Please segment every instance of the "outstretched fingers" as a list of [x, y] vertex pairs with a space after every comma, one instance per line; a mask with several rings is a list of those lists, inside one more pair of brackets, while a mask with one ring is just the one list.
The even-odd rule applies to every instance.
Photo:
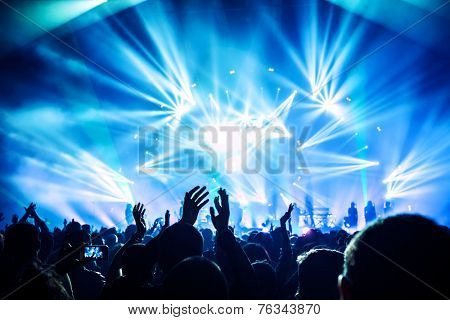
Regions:
[[197, 186], [195, 187], [185, 194], [187, 195], [189, 199], [191, 199], [193, 195], [196, 191], [200, 189], [200, 186]]
[[209, 208], [211, 219], [213, 223], [213, 225], [215, 224], [216, 216], [216, 214], [214, 209], [211, 205]]
[[195, 200], [195, 202], [197, 205], [203, 201], [209, 194], [209, 192], [207, 192], [203, 194]]
[[217, 195], [214, 199], [214, 203], [216, 210], [220, 213], [222, 208], [219, 202], [219, 198]]

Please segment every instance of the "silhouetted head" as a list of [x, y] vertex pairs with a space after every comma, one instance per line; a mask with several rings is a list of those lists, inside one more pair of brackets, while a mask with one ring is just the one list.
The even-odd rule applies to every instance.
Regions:
[[281, 248], [282, 244], [282, 230], [279, 226], [272, 231], [271, 230], [270, 235], [272, 239], [273, 247], [277, 249], [277, 250]]
[[254, 240], [256, 236], [258, 233], [258, 231], [251, 231], [248, 235], [247, 241], [249, 242], [253, 242], [256, 240]]
[[167, 299], [175, 299], [212, 300], [221, 300], [228, 299], [228, 288], [226, 280], [219, 267], [214, 263], [203, 257], [190, 257], [177, 264], [166, 276], [163, 287], [164, 297]]
[[83, 224], [81, 227], [82, 230], [85, 231], [90, 234], [91, 232], [91, 226], [88, 224]]
[[37, 258], [40, 246], [39, 233], [35, 226], [27, 223], [18, 223], [8, 228], [5, 235], [4, 246], [4, 255], [13, 261], [20, 263], [30, 262]]
[[266, 250], [263, 246], [257, 243], [248, 243], [243, 246], [243, 249], [245, 252], [250, 261], [250, 262], [265, 261], [270, 261], [270, 259], [269, 255]]
[[92, 244], [95, 245], [105, 245], [105, 241], [103, 237], [99, 235], [100, 234], [96, 232], [92, 234]]
[[65, 240], [74, 246], [78, 246], [82, 243], [81, 236], [81, 224], [75, 221], [71, 221], [71, 222], [67, 224], [65, 232], [66, 238]]
[[260, 299], [276, 299], [278, 291], [277, 280], [276, 272], [270, 264], [266, 262], [256, 262], [252, 264], [258, 283], [258, 288], [257, 297]]
[[298, 294], [299, 299], [310, 300], [322, 299], [326, 300], [339, 299], [338, 280], [339, 275], [342, 273], [344, 257], [342, 253], [334, 250], [326, 249], [313, 249], [298, 257], [298, 279], [299, 283]]
[[118, 239], [116, 235], [114, 234], [108, 234], [105, 238], [105, 243], [110, 249], [118, 243]]
[[272, 250], [273, 246], [273, 241], [271, 236], [270, 233], [264, 232], [259, 232], [255, 237], [253, 241], [260, 244], [265, 248], [267, 252], [270, 252]]
[[203, 239], [199, 231], [191, 225], [184, 223], [176, 223], [163, 231], [160, 238], [160, 254], [159, 263], [162, 270], [166, 273], [179, 262], [189, 257], [196, 256], [201, 256], [203, 251]]
[[367, 203], [367, 207], [373, 207], [373, 205], [372, 201], [368, 201]]
[[126, 241], [130, 240], [133, 234], [136, 233], [137, 228], [136, 225], [132, 224], [133, 225], [128, 225], [126, 229], [125, 230], [125, 239]]
[[367, 227], [353, 238], [345, 252], [344, 272], [340, 279], [341, 296], [345, 299], [427, 299], [448, 298], [450, 294], [450, 234], [448, 228], [441, 226], [422, 216], [402, 214], [377, 221]]
[[145, 245], [141, 244], [135, 244], [128, 247], [124, 252], [122, 258], [122, 263], [124, 275], [128, 278], [144, 284], [149, 282], [151, 278], [151, 274], [152, 270], [148, 263], [147, 255], [147, 251]]
[[351, 207], [354, 208], [356, 204], [354, 203], [356, 202], [351, 202]]

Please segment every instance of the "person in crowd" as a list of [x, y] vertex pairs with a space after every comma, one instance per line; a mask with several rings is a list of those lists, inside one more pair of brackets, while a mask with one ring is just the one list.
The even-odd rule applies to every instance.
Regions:
[[339, 281], [341, 296], [345, 299], [448, 299], [450, 295], [450, 233], [448, 228], [441, 226], [422, 216], [401, 214], [376, 221], [367, 227], [353, 238], [345, 250], [344, 269]]
[[358, 222], [358, 213], [355, 202], [351, 202], [351, 206], [348, 210], [348, 214], [347, 217], [344, 218], [345, 223], [344, 221], [345, 226], [349, 228], [353, 228], [357, 226]]
[[366, 224], [367, 224], [373, 221], [377, 218], [376, 211], [375, 207], [372, 201], [368, 201], [366, 206], [364, 209], [364, 213]]
[[[134, 222], [123, 230], [103, 227], [98, 228], [69, 219], [50, 231], [45, 221], [37, 213], [35, 203], [30, 203], [21, 219], [17, 216], [0, 233], [0, 298], [14, 299], [275, 299], [429, 299], [449, 297], [450, 280], [449, 229], [419, 215], [399, 215], [377, 220], [374, 206], [370, 201], [365, 209], [366, 221], [374, 221], [361, 231], [350, 234], [344, 230], [333, 230], [326, 232], [313, 228], [298, 234], [290, 221], [296, 205], [291, 203], [278, 222], [272, 220], [270, 230], [240, 230], [238, 237], [230, 223], [230, 206], [228, 192], [220, 187], [209, 209], [210, 225], [198, 229], [199, 214], [209, 201], [207, 188], [198, 186], [185, 193], [180, 219], [171, 225], [169, 211], [152, 223], [146, 219], [144, 204], [138, 203], [130, 210]], [[109, 247], [105, 260], [85, 259], [83, 253], [85, 248], [92, 245]], [[357, 215], [356, 206], [352, 204], [348, 216]], [[0, 215], [0, 222], [4, 220], [4, 215]]]
[[385, 202], [384, 211], [384, 217], [386, 217], [390, 216], [393, 210], [392, 203], [391, 201], [387, 201]]
[[[48, 228], [44, 227], [42, 221], [36, 213], [36, 205], [31, 203], [26, 209], [22, 218], [7, 229], [5, 234], [4, 247], [1, 254], [0, 265], [0, 297], [11, 299], [68, 299], [72, 298], [70, 292], [63, 287], [62, 280], [58, 274], [41, 262], [39, 255], [43, 243], [40, 238], [44, 233], [48, 232]], [[34, 220], [34, 225], [26, 222], [29, 219]], [[47, 237], [42, 240], [46, 241]]]
[[302, 255], [298, 259], [298, 298], [305, 300], [314, 300], [318, 299], [323, 300], [338, 300], [340, 297], [338, 287], [338, 280], [339, 276], [342, 272], [344, 256], [341, 252], [329, 249], [313, 249]]

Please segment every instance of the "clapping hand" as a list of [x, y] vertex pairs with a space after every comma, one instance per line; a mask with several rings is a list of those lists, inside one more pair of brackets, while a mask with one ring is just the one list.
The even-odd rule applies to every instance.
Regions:
[[[215, 228], [218, 232], [222, 232], [228, 230], [228, 227], [230, 215], [228, 195], [225, 189], [220, 188], [218, 192], [219, 196], [214, 197], [214, 204], [217, 211], [217, 216], [214, 209], [215, 208], [210, 207], [211, 220]], [[220, 202], [218, 201], [220, 196]]]
[[25, 211], [25, 213], [23, 217], [21, 218], [19, 222], [22, 223], [26, 222], [28, 218], [34, 218], [34, 217], [36, 213], [36, 204], [35, 204], [32, 202], [31, 202], [28, 207], [24, 207]]
[[144, 216], [146, 209], [144, 209], [144, 205], [140, 203], [138, 203], [133, 207], [133, 211], [132, 212], [136, 225], [137, 229], [136, 233], [140, 236], [143, 237], [146, 231], [146, 224], [144, 218]]
[[205, 186], [201, 188], [197, 186], [185, 194], [181, 222], [188, 223], [186, 224], [194, 225], [197, 219], [199, 212], [204, 205], [210, 200], [208, 199], [204, 199], [208, 196], [209, 192], [205, 192], [206, 188]]
[[280, 226], [285, 229], [286, 229], [286, 223], [291, 217], [291, 215], [295, 205], [294, 203], [291, 203], [288, 208], [288, 210], [280, 219]]
[[23, 223], [27, 221], [29, 217], [30, 218], [35, 218], [36, 214], [36, 204], [32, 203], [30, 203], [28, 207], [24, 207], [25, 211], [25, 213], [19, 221], [19, 223]]

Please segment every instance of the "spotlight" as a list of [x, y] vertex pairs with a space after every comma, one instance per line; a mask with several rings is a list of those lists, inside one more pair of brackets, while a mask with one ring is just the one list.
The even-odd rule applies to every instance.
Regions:
[[332, 101], [330, 100], [325, 100], [323, 104], [322, 103], [323, 108], [326, 108], [324, 109], [329, 110], [334, 107], [334, 105]]
[[194, 83], [190, 86], [193, 88], [197, 87], [197, 85], [198, 84]]
[[381, 132], [381, 128], [382, 127], [378, 126], [376, 128], [378, 132]]
[[346, 100], [349, 102], [351, 102], [351, 98], [350, 97], [346, 97]]
[[366, 146], [363, 148], [367, 150], [369, 148], [368, 145], [364, 145]]
[[138, 133], [134, 134], [133, 138], [136, 140], [137, 138], [138, 140], [138, 134], [136, 134]]
[[229, 72], [230, 76], [231, 75], [235, 74], [235, 70], [233, 69], [232, 68]]
[[269, 72], [274, 72], [274, 68], [270, 67], [268, 69]]

